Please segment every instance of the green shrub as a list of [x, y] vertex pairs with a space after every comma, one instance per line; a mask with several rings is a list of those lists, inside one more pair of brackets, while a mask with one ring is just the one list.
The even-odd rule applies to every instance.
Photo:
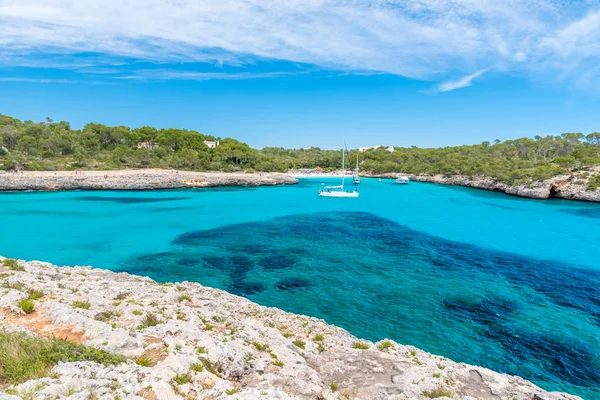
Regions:
[[172, 380], [175, 383], [179, 385], [185, 384], [191, 381], [191, 374], [188, 372], [184, 374], [179, 374], [179, 373], [174, 376]]
[[306, 343], [304, 341], [300, 340], [296, 340], [292, 342], [294, 343], [293, 344], [300, 348], [304, 350], [305, 348]]
[[30, 289], [28, 291], [29, 299], [32, 300], [37, 300], [44, 296], [44, 292], [40, 290]]
[[115, 317], [119, 317], [123, 314], [119, 311], [115, 311], [107, 310], [108, 311], [103, 311], [95, 315], [94, 318], [99, 321], [106, 322], [112, 318]]
[[24, 272], [25, 268], [19, 264], [17, 260], [8, 258], [3, 260], [3, 265], [9, 269], [15, 271], [20, 271]]
[[203, 367], [209, 372], [217, 376], [217, 377], [221, 377], [222, 368], [221, 364], [217, 363], [218, 364], [213, 364], [209, 359], [205, 358], [201, 357], [203, 358], [200, 358], [200, 362], [201, 362]]
[[284, 363], [280, 360], [276, 360], [272, 362], [272, 364], [279, 367], [283, 367], [284, 365]]
[[202, 364], [200, 363], [193, 363], [190, 365], [190, 369], [196, 372], [202, 372], [203, 370], [204, 369]]
[[225, 390], [225, 393], [228, 395], [232, 395], [240, 391], [240, 388], [238, 387], [233, 387], [235, 388]]
[[204, 346], [199, 346], [197, 350], [197, 351], [199, 354], [203, 354], [207, 353], [207, 351]]
[[155, 326], [162, 323], [164, 322], [156, 315], [152, 313], [147, 313], [142, 320], [142, 327], [148, 327]]
[[71, 305], [76, 308], [87, 309], [89, 309], [91, 305], [89, 301], [81, 301], [77, 300], [79, 301], [74, 301]]
[[268, 351], [269, 349], [269, 345], [267, 344], [261, 344], [258, 342], [255, 341], [251, 343], [258, 351]]
[[2, 285], [2, 287], [8, 289], [12, 289], [21, 291], [24, 289], [24, 285], [23, 284], [19, 282], [13, 283], [12, 284], [7, 281], [5, 281]]
[[192, 301], [192, 296], [187, 294], [183, 294], [185, 295], [180, 295], [178, 298], [178, 302], [187, 301]]
[[355, 342], [352, 344], [352, 348], [359, 349], [360, 349], [364, 350], [369, 348], [369, 345], [366, 343], [358, 341], [359, 342]]
[[24, 312], [28, 314], [33, 312], [35, 307], [35, 305], [33, 301], [29, 299], [21, 299], [17, 304], [17, 306], [23, 310]]
[[138, 309], [132, 311], [133, 316], [134, 315], [139, 316], [143, 314], [144, 313], [140, 310], [136, 310]]
[[378, 349], [382, 351], [386, 349], [391, 348], [393, 349], [394, 347], [392, 343], [389, 341], [388, 340], [381, 342], [378, 346], [377, 345]]
[[21, 383], [32, 379], [36, 379], [46, 376], [51, 368], [60, 362], [93, 361], [105, 365], [116, 365], [127, 361], [125, 357], [94, 348], [77, 344], [61, 339], [49, 339], [32, 336], [22, 332], [0, 332], [0, 385]]
[[452, 392], [449, 391], [440, 386], [439, 386], [434, 389], [430, 390], [425, 390], [422, 392], [423, 396], [430, 398], [434, 398], [447, 397], [452, 398], [453, 396]]
[[588, 182], [588, 190], [595, 190], [599, 188], [600, 186], [600, 175], [597, 175], [597, 176], [590, 178]]
[[154, 364], [147, 355], [148, 354], [142, 354], [141, 356], [134, 359], [135, 363], [138, 365], [145, 367], [150, 367], [154, 365]]
[[324, 340], [324, 336], [321, 334], [317, 334], [313, 337], [313, 341], [322, 341]]
[[338, 384], [334, 382], [333, 381], [330, 385], [331, 390], [335, 392], [336, 391], [338, 390]]
[[123, 292], [115, 296], [114, 300], [122, 301], [123, 300], [128, 297], [131, 293], [129, 292]]

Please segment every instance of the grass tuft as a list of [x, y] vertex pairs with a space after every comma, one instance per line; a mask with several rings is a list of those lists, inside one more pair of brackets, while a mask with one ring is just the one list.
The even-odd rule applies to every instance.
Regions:
[[178, 302], [188, 301], [191, 302], [192, 300], [192, 296], [187, 294], [183, 294], [178, 297]]
[[44, 296], [44, 292], [40, 290], [30, 289], [27, 290], [29, 297], [27, 297], [31, 300], [37, 300]]
[[225, 393], [228, 395], [232, 395], [240, 391], [240, 388], [238, 387], [233, 387], [235, 388], [225, 390]]
[[138, 365], [145, 367], [151, 367], [155, 365], [152, 361], [146, 354], [142, 354], [141, 356], [134, 359], [135, 363]]
[[377, 346], [379, 350], [383, 351], [386, 349], [390, 348], [395, 349], [391, 341], [385, 340]]
[[251, 343], [257, 350], [262, 352], [263, 351], [268, 351], [269, 349], [269, 345], [267, 344], [262, 344], [258, 342], [255, 341]]
[[322, 341], [324, 340], [324, 336], [321, 334], [317, 334], [313, 337], [313, 341]]
[[18, 261], [14, 259], [10, 259], [6, 258], [8, 259], [4, 259], [2, 263], [6, 267], [10, 270], [15, 271], [19, 271], [24, 272], [25, 270], [24, 266], [19, 265]]
[[123, 314], [119, 311], [118, 311], [106, 310], [108, 311], [104, 311], [97, 313], [94, 317], [95, 319], [102, 322], [106, 322], [110, 320], [111, 318], [115, 317], [119, 317]]
[[33, 312], [35, 307], [35, 305], [33, 301], [29, 299], [21, 299], [17, 304], [17, 306], [23, 310], [24, 312], [28, 314]]
[[88, 301], [81, 301], [77, 300], [79, 301], [74, 301], [71, 305], [76, 308], [87, 309], [89, 309], [91, 305], [92, 304]]
[[294, 343], [293, 344], [300, 348], [304, 350], [305, 348], [306, 343], [304, 341], [300, 340], [296, 340], [292, 342]]
[[198, 372], [202, 372], [204, 369], [203, 365], [200, 363], [193, 363], [190, 365], [190, 369], [193, 371]]
[[142, 326], [140, 327], [149, 327], [158, 325], [164, 322], [155, 314], [151, 313], [147, 313], [142, 320]]
[[356, 349], [360, 349], [365, 350], [369, 348], [369, 346], [367, 343], [358, 341], [359, 342], [355, 342], [352, 344], [352, 348]]
[[107, 366], [120, 364], [127, 361], [124, 356], [114, 354], [98, 349], [77, 344], [61, 339], [49, 339], [32, 336], [22, 332], [0, 332], [0, 373], [0, 385], [12, 385], [47, 376], [51, 368], [60, 362], [93, 361]]
[[174, 376], [172, 380], [175, 383], [179, 385], [182, 385], [190, 382], [191, 380], [191, 375], [188, 370], [188, 372], [184, 374], [179, 374], [179, 373]]
[[430, 390], [424, 390], [422, 393], [423, 396], [430, 398], [436, 398], [445, 397], [452, 398], [453, 396], [452, 392], [449, 391], [445, 389], [441, 386], [439, 386], [434, 389]]
[[213, 364], [211, 361], [206, 358], [200, 358], [200, 362], [201, 362], [204, 369], [220, 378], [221, 376], [222, 369], [221, 364], [217, 363], [218, 364]]
[[131, 293], [129, 292], [123, 292], [115, 296], [114, 300], [122, 301], [123, 300], [127, 298]]

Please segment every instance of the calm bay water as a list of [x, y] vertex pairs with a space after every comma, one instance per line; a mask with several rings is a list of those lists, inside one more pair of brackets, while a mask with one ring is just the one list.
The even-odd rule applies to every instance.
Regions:
[[44, 260], [62, 265], [86, 265], [146, 275], [161, 281], [191, 280], [242, 295], [262, 304], [323, 318], [361, 337], [376, 340], [386, 337], [450, 358], [525, 377], [549, 390], [563, 390], [589, 398], [600, 397], [600, 205], [563, 201], [536, 201], [470, 189], [414, 183], [404, 187], [389, 181], [363, 180], [360, 199], [326, 199], [315, 196], [321, 180], [305, 179], [297, 186], [245, 189], [233, 188], [175, 191], [119, 192], [0, 193], [0, 254], [15, 258]]

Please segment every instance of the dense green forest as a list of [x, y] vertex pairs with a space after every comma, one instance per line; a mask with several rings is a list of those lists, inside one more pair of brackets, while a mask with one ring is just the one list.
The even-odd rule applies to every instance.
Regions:
[[[123, 126], [112, 127], [96, 123], [89, 123], [80, 130], [74, 129], [66, 121], [54, 122], [49, 118], [42, 122], [22, 121], [0, 114], [0, 168], [6, 170], [18, 168], [30, 170], [154, 168], [170, 168], [192, 170], [237, 171], [282, 171], [320, 167], [326, 171], [340, 168], [341, 156], [340, 151], [322, 150], [318, 148], [302, 149], [267, 148], [260, 150], [250, 148], [247, 144], [231, 138], [220, 139], [191, 130], [171, 129], [158, 129], [147, 126], [133, 129]], [[361, 170], [377, 174], [392, 172], [479, 176], [489, 176], [508, 183], [518, 183], [546, 179], [557, 174], [585, 170], [590, 167], [600, 165], [600, 132], [585, 135], [581, 133], [565, 133], [559, 136], [548, 136], [504, 141], [484, 142], [480, 144], [439, 148], [396, 148], [392, 153], [383, 148], [372, 149], [358, 154]], [[357, 150], [351, 150], [347, 159], [349, 168], [355, 165]], [[217, 148], [208, 148], [204, 140], [220, 140]], [[596, 177], [590, 184], [592, 188], [600, 184]]]

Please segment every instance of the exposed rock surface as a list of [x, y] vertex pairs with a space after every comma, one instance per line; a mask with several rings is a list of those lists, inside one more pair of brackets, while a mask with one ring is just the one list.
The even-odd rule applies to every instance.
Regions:
[[[594, 202], [600, 202], [600, 189], [588, 190], [587, 179], [582, 173], [575, 173], [571, 175], [559, 175], [547, 180], [518, 185], [510, 185], [500, 182], [493, 178], [483, 176], [475, 177], [459, 175], [426, 175], [402, 174], [414, 181], [426, 182], [440, 184], [462, 186], [493, 191], [503, 192], [512, 195], [529, 198], [540, 199], [557, 198], [578, 200]], [[371, 175], [365, 174], [365, 176], [388, 178], [395, 178], [397, 174], [392, 173], [388, 174], [375, 174]], [[590, 171], [592, 176], [600, 173], [597, 168]]]
[[187, 188], [191, 187], [196, 188], [222, 186], [266, 186], [298, 183], [297, 179], [281, 173], [255, 173], [251, 174], [239, 173], [197, 172], [152, 169], [142, 170], [92, 171], [29, 171], [15, 174], [8, 172], [0, 173], [0, 191], [47, 190], [141, 190]]
[[[344, 330], [317, 319], [257, 305], [246, 299], [193, 283], [160, 285], [148, 278], [86, 267], [57, 267], [47, 263], [18, 261], [25, 271], [10, 270], [0, 266], [0, 282], [5, 288], [0, 297], [0, 324], [6, 329], [27, 330], [37, 335], [66, 337], [89, 346], [95, 346], [130, 358], [129, 363], [108, 367], [91, 362], [69, 362], [55, 366], [48, 377], [30, 381], [14, 387], [0, 389], [0, 397], [13, 398], [1, 391], [42, 399], [136, 398], [157, 399], [195, 398], [200, 399], [407, 399], [427, 398], [436, 390], [450, 394], [456, 399], [579, 399], [571, 395], [547, 392], [521, 378], [497, 373], [487, 369], [459, 363], [390, 341], [371, 342], [361, 341]], [[17, 301], [27, 296], [27, 289], [43, 290], [44, 295], [36, 304], [34, 313], [25, 314], [16, 306]], [[143, 326], [143, 319], [150, 313], [159, 316], [161, 323], [154, 326]], [[133, 359], [143, 356], [152, 361], [150, 366], [139, 366]], [[75, 308], [73, 301], [88, 301], [89, 308]], [[176, 374], [188, 375], [189, 381], [176, 383]]]

